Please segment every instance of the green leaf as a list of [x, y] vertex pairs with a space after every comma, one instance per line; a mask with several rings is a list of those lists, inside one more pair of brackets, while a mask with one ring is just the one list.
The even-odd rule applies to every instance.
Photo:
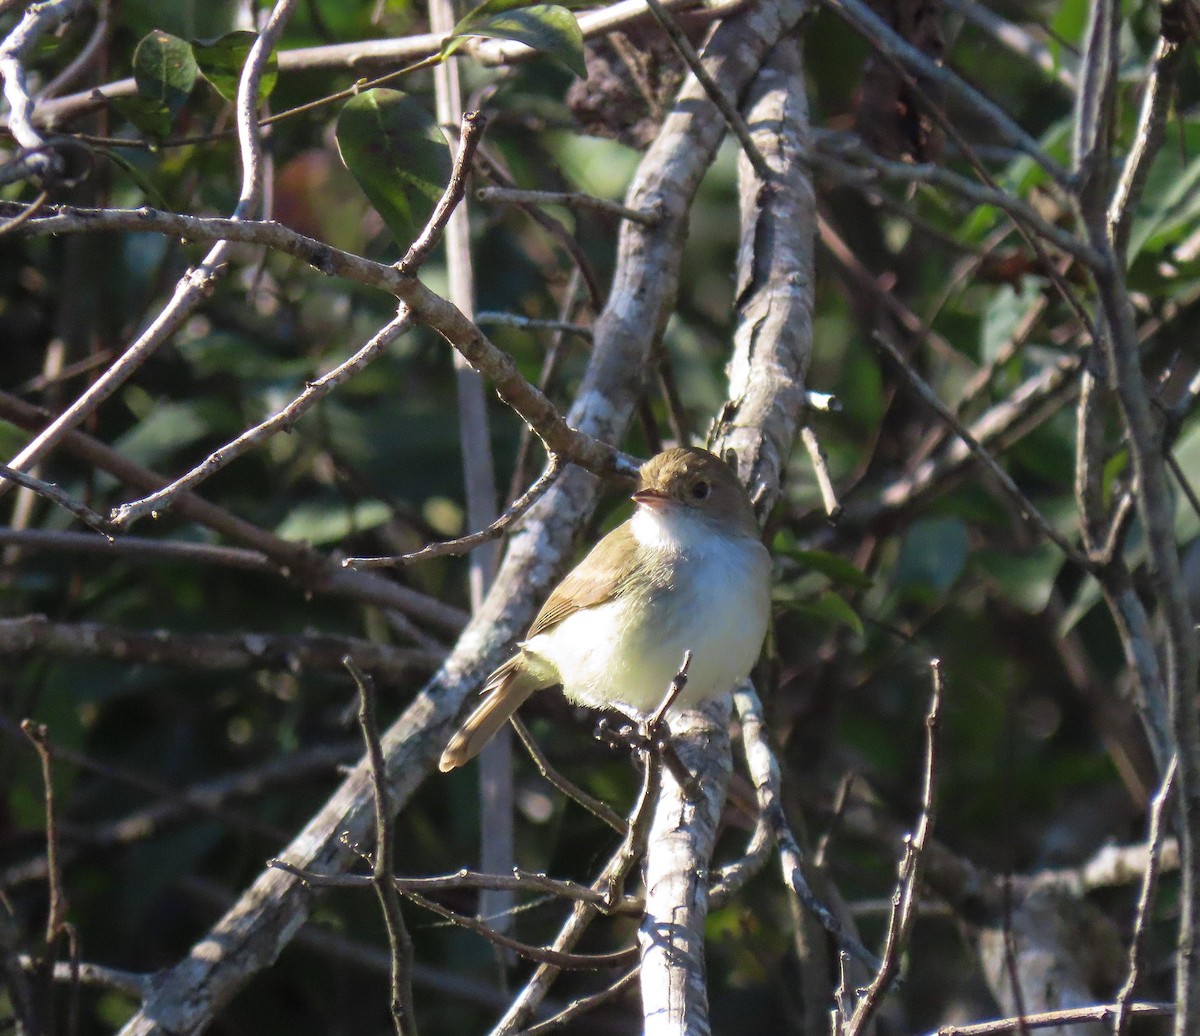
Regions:
[[972, 560], [981, 567], [998, 593], [1013, 604], [1030, 614], [1041, 614], [1045, 609], [1062, 566], [1062, 554], [1054, 544], [1043, 544], [1032, 552], [1024, 555], [993, 549], [980, 550], [973, 555]]
[[146, 174], [134, 164], [122, 156], [119, 150], [115, 148], [109, 148], [104, 153], [105, 158], [123, 170], [143, 192], [153, 206], [163, 209], [169, 209], [171, 205]]
[[[1173, 453], [1180, 470], [1191, 479], [1193, 487], [1197, 486], [1195, 473], [1200, 471], [1200, 420], [1193, 423], [1181, 434], [1174, 447]], [[1185, 543], [1200, 535], [1200, 519], [1184, 492], [1173, 485], [1175, 496], [1175, 534], [1178, 542]]]
[[451, 175], [451, 157], [448, 143], [432, 115], [408, 95], [396, 90], [372, 89], [353, 98], [344, 106], [337, 120], [336, 138], [342, 160], [401, 245], [411, 241], [432, 211]]
[[350, 508], [341, 502], [317, 502], [296, 506], [275, 531], [280, 538], [291, 541], [305, 541], [313, 545], [321, 545], [338, 541], [353, 533], [376, 527], [389, 520], [392, 513], [390, 508], [381, 501], [361, 501]]
[[465, 38], [476, 36], [511, 40], [522, 43], [560, 63], [579, 78], [587, 78], [582, 33], [574, 16], [566, 7], [556, 4], [531, 4], [523, 0], [486, 0], [459, 21], [443, 43], [441, 54], [445, 58], [457, 49]]
[[858, 589], [863, 589], [871, 586], [874, 582], [867, 574], [842, 557], [825, 551], [801, 549], [795, 546], [789, 534], [785, 531], [777, 535], [773, 545], [773, 552], [787, 557], [797, 562], [806, 568], [821, 573], [833, 581]]
[[863, 623], [855, 610], [842, 596], [831, 590], [827, 590], [816, 600], [795, 599], [786, 596], [775, 598], [776, 602], [792, 610], [829, 622], [846, 626], [861, 636], [864, 632]]
[[943, 593], [956, 582], [965, 565], [969, 545], [966, 525], [958, 519], [935, 519], [916, 522], [910, 529], [901, 547], [895, 570], [897, 586], [906, 591]]
[[118, 438], [114, 446], [122, 450], [122, 455], [140, 464], [153, 467], [171, 457], [178, 451], [192, 446], [213, 433], [212, 414], [206, 411], [212, 409], [199, 403], [157, 401], [153, 409], [143, 415], [135, 426]]
[[1093, 576], [1089, 575], [1084, 577], [1066, 609], [1056, 632], [1057, 636], [1064, 637], [1074, 629], [1093, 608], [1103, 600], [1103, 593], [1099, 583]]
[[1011, 286], [1004, 285], [993, 295], [985, 310], [983, 319], [981, 359], [987, 362], [993, 361], [999, 353], [1010, 341], [1032, 305], [1036, 303], [1041, 293], [1041, 281], [1031, 277], [1023, 280], [1020, 292], [1014, 291]]
[[186, 102], [195, 84], [198, 68], [189, 42], [160, 30], [154, 30], [142, 39], [134, 52], [133, 67], [138, 96], [114, 100], [115, 107], [138, 128], [154, 136], [167, 136], [176, 116]]
[[[200, 74], [228, 101], [235, 102], [243, 66], [258, 36], [254, 31], [241, 30], [229, 33], [215, 40], [193, 42], [191, 48]], [[276, 54], [271, 52], [263, 72], [260, 85], [260, 97], [264, 98], [270, 95], [276, 83], [278, 66]]]

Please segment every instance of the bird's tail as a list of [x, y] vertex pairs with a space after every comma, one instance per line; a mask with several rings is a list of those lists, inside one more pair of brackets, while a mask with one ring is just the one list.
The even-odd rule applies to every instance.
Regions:
[[510, 717], [533, 692], [547, 685], [530, 671], [522, 654], [518, 653], [491, 674], [481, 691], [483, 698], [449, 742], [440, 757], [439, 770], [446, 772], [462, 765], [476, 756]]

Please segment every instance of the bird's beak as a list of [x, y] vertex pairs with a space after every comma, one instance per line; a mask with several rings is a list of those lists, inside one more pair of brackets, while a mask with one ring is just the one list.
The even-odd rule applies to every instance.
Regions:
[[639, 490], [632, 495], [632, 500], [639, 505], [645, 505], [653, 508], [662, 506], [671, 499], [665, 494], [655, 489], [644, 488]]

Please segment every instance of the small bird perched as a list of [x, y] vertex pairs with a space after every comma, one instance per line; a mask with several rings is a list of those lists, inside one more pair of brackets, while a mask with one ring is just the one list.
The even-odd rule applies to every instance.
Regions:
[[676, 704], [685, 708], [731, 690], [750, 670], [758, 657], [769, 619], [771, 563], [746, 492], [729, 465], [711, 452], [694, 448], [670, 448], [641, 466], [634, 516], [605, 536], [550, 595], [515, 654], [489, 676], [481, 692], [483, 699], [451, 739], [440, 759], [440, 769], [447, 772], [473, 758], [532, 692], [560, 684], [568, 700], [593, 707], [613, 708], [630, 715], [649, 715], [662, 700], [688, 649], [692, 654], [687, 684]]

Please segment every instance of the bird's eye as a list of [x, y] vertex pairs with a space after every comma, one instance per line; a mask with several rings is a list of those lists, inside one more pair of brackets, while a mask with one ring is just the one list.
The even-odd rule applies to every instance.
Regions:
[[704, 500], [709, 496], [711, 489], [710, 483], [702, 480], [695, 483], [691, 489], [691, 496], [696, 500], [700, 501]]

